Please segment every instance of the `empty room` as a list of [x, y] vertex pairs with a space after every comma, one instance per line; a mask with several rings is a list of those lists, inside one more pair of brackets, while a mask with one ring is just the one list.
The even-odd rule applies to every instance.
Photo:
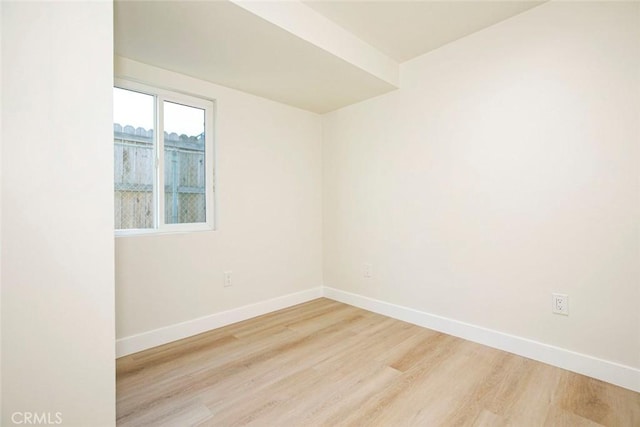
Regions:
[[0, 425], [123, 426], [640, 426], [640, 1], [403, 1], [399, 0], [1, 1], [0, 6], [0, 233]]

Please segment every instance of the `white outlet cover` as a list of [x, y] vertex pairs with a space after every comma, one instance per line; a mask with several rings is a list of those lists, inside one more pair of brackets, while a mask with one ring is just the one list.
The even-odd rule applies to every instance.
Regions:
[[364, 263], [363, 266], [363, 274], [364, 278], [371, 278], [372, 276], [372, 264], [368, 263]]
[[224, 274], [224, 281], [223, 285], [224, 287], [228, 287], [232, 286], [232, 271], [225, 271]]
[[552, 312], [555, 314], [567, 315], [568, 317], [569, 311], [569, 298], [567, 294], [552, 293]]

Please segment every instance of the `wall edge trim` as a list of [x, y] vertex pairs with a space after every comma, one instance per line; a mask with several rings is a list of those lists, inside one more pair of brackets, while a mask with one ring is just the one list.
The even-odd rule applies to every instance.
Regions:
[[116, 340], [116, 358], [125, 356], [154, 347], [189, 337], [228, 325], [282, 309], [322, 297], [323, 291], [321, 286], [281, 296], [251, 304], [182, 322], [122, 338]]
[[255, 317], [319, 298], [324, 297], [393, 318], [511, 353], [597, 379], [640, 393], [640, 369], [514, 335], [418, 310], [330, 287], [325, 286], [312, 288], [224, 311], [122, 338], [116, 340], [116, 357], [121, 357]]
[[322, 289], [324, 297], [383, 315], [491, 347], [594, 378], [640, 393], [640, 369], [528, 339], [418, 310], [326, 286]]

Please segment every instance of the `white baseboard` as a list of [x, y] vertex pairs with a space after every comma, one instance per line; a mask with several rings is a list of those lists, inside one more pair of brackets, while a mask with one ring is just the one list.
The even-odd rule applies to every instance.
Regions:
[[323, 293], [322, 286], [278, 297], [268, 300], [217, 313], [131, 336], [126, 337], [116, 340], [116, 357], [121, 357], [157, 346], [212, 330], [224, 326], [268, 313], [322, 297]]
[[318, 287], [225, 311], [116, 340], [116, 357], [124, 356], [221, 327], [318, 298], [325, 297], [387, 316], [512, 353], [617, 385], [640, 393], [640, 369], [635, 368], [494, 330], [432, 314], [325, 286]]
[[451, 319], [398, 305], [324, 286], [323, 295], [328, 298], [393, 318], [502, 350], [610, 383], [635, 391], [640, 393], [640, 369], [627, 366], [546, 344]]

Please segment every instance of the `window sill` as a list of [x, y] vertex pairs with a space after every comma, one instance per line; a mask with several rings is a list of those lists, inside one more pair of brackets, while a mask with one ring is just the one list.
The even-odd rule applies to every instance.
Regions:
[[149, 236], [166, 235], [185, 234], [217, 231], [213, 227], [203, 224], [202, 227], [193, 227], [193, 226], [186, 228], [178, 227], [180, 228], [156, 229], [139, 229], [117, 230], [115, 232], [115, 238], [128, 237], [140, 237]]

